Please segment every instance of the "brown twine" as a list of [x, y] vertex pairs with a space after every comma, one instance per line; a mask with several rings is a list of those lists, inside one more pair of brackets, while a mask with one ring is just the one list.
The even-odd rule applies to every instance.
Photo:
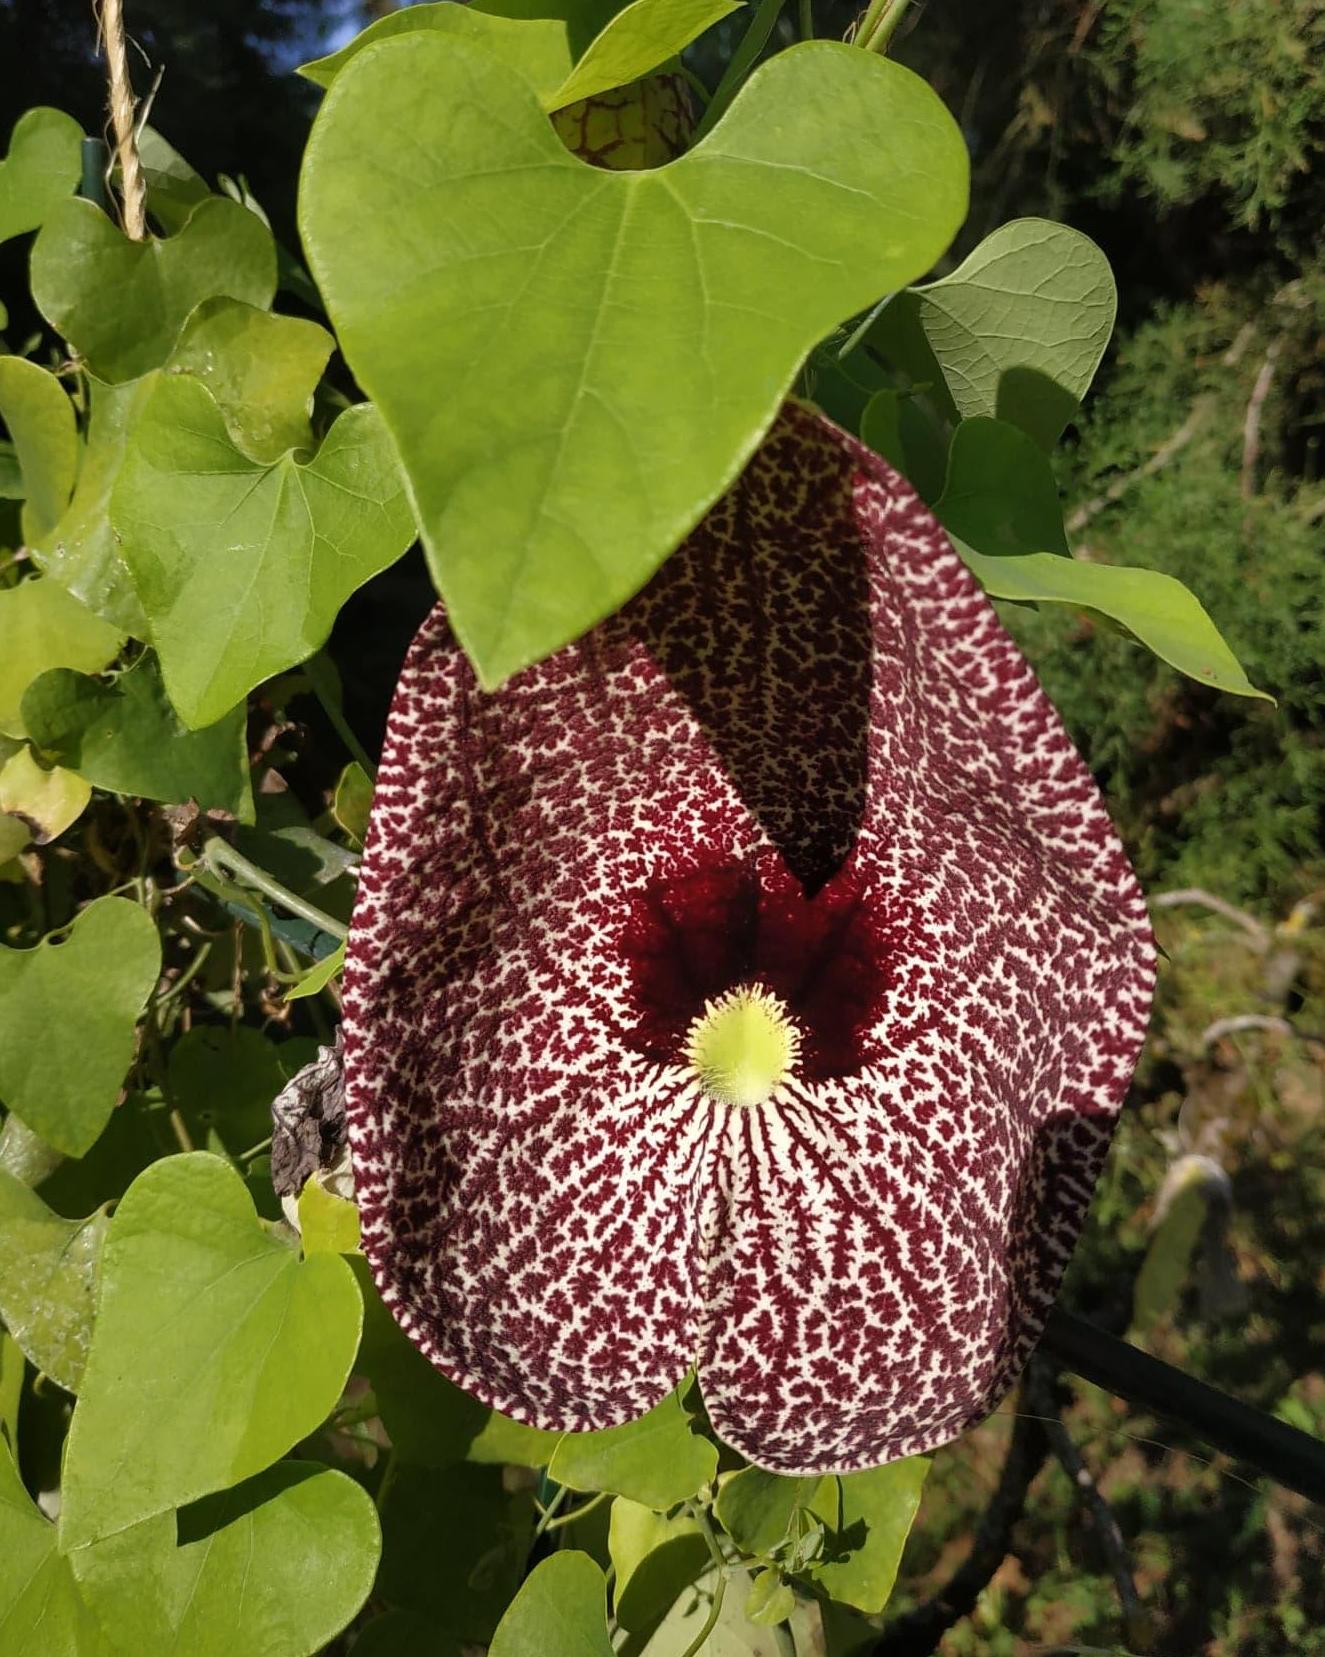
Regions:
[[120, 167], [124, 231], [132, 240], [143, 240], [146, 235], [146, 188], [139, 157], [135, 122], [136, 106], [130, 76], [121, 0], [101, 0], [98, 15], [99, 30], [107, 61], [109, 89], [108, 103]]

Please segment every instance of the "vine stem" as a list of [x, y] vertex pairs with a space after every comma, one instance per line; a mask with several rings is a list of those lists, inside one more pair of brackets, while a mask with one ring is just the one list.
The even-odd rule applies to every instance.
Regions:
[[686, 1504], [699, 1526], [714, 1563], [716, 1574], [713, 1595], [708, 1615], [696, 1638], [686, 1649], [681, 1657], [697, 1657], [703, 1650], [718, 1621], [724, 1601], [727, 1584], [727, 1565], [705, 1506], [698, 1502]]
[[236, 849], [217, 836], [206, 841], [198, 859], [215, 872], [228, 873], [269, 898], [288, 912], [308, 921], [329, 935], [344, 941], [348, 934], [348, 927], [287, 889]]
[[146, 238], [146, 188], [139, 155], [135, 119], [135, 103], [129, 70], [123, 15], [122, 0], [101, 0], [98, 18], [100, 36], [106, 54], [109, 89], [109, 108], [120, 166], [124, 229], [130, 239], [140, 241]]
[[855, 37], [855, 43], [864, 49], [882, 54], [886, 52], [889, 43], [909, 4], [909, 0], [870, 0], [870, 4], [863, 17]]

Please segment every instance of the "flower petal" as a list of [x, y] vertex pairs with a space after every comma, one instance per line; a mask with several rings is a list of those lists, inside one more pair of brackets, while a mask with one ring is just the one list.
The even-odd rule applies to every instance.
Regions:
[[[484, 696], [436, 612], [410, 652], [394, 705], [346, 968], [347, 1104], [369, 1256], [388, 1304], [440, 1369], [489, 1403], [542, 1427], [611, 1426], [657, 1403], [696, 1358], [714, 1428], [751, 1459], [781, 1472], [845, 1471], [933, 1447], [994, 1407], [1034, 1345], [1080, 1227], [1145, 1029], [1154, 963], [1144, 903], [1097, 792], [1034, 677], [932, 517], [885, 464], [811, 411], [790, 405], [743, 477], [639, 598], [584, 641]], [[726, 1105], [706, 1097], [686, 1065], [686, 1032], [713, 996], [756, 980], [800, 1027], [801, 1069], [761, 1104]]]

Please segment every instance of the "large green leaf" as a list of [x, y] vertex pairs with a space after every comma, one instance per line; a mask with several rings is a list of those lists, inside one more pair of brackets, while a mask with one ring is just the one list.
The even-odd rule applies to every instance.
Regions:
[[682, 1592], [702, 1574], [712, 1559], [699, 1522], [683, 1512], [668, 1516], [620, 1496], [612, 1502], [609, 1535], [609, 1551], [614, 1570], [614, 1611], [620, 1626], [634, 1633], [645, 1629], [662, 1616]]
[[372, 1498], [343, 1473], [292, 1460], [278, 1464], [237, 1487], [204, 1499], [177, 1517], [167, 1512], [72, 1553], [69, 1561], [82, 1596], [107, 1630], [116, 1653], [139, 1657], [311, 1657], [352, 1620], [371, 1590], [380, 1551], [380, 1534]]
[[501, 1620], [489, 1648], [489, 1657], [613, 1657], [613, 1648], [607, 1632], [604, 1572], [588, 1555], [575, 1550], [564, 1550], [541, 1562], [528, 1577]]
[[1052, 446], [1083, 398], [1110, 338], [1116, 310], [1116, 291], [1108, 261], [1092, 240], [1066, 226], [1032, 218], [1006, 223], [984, 240], [951, 275], [915, 290], [916, 308], [889, 306], [871, 336], [886, 346], [914, 314], [937, 360], [956, 408], [963, 417], [994, 416], [1016, 423], [1046, 449]]
[[0, 948], [0, 1098], [50, 1145], [70, 1156], [81, 1156], [95, 1142], [116, 1103], [133, 1052], [135, 1024], [158, 977], [161, 959], [159, 935], [149, 915], [133, 901], [113, 896], [96, 900], [78, 915], [63, 942], [44, 941], [31, 950]]
[[257, 216], [230, 199], [217, 197], [202, 202], [176, 234], [166, 239], [131, 240], [92, 202], [71, 198], [49, 215], [34, 245], [31, 264], [32, 296], [44, 316], [82, 354], [94, 376], [108, 381], [128, 381], [166, 362], [193, 308], [214, 295], [226, 295], [263, 309], [269, 307], [276, 288], [276, 252], [270, 232]]
[[108, 681], [60, 668], [38, 676], [24, 694], [20, 713], [33, 742], [55, 761], [75, 771], [97, 787], [122, 794], [178, 803], [195, 800], [203, 810], [220, 809], [250, 823], [254, 816], [246, 739], [246, 709], [241, 702], [216, 723], [194, 732], [183, 724], [167, 698], [155, 656], [149, 651], [133, 668]]
[[66, 667], [88, 672], [98, 672], [118, 652], [123, 635], [95, 615], [50, 579], [39, 577], [0, 591], [0, 638], [5, 646], [0, 652], [0, 734], [20, 738], [27, 734], [20, 712], [22, 698], [31, 681], [50, 668]]
[[78, 462], [78, 442], [73, 405], [57, 378], [36, 364], [14, 355], [0, 357], [0, 414], [12, 438], [23, 477], [24, 499], [21, 521], [23, 537], [29, 545], [43, 537], [62, 515], [73, 491]]
[[14, 125], [6, 158], [0, 162], [0, 242], [38, 228], [50, 211], [73, 192], [81, 177], [82, 130], [70, 116], [50, 107], [33, 107], [22, 114]]
[[398, 1457], [404, 1462], [438, 1468], [461, 1460], [545, 1466], [561, 1436], [528, 1427], [492, 1411], [462, 1391], [436, 1370], [398, 1325], [373, 1285], [366, 1261], [361, 1256], [351, 1262], [363, 1294], [364, 1320], [362, 1343], [354, 1368], [371, 1382], [381, 1417]]
[[890, 1597], [905, 1543], [917, 1511], [929, 1464], [927, 1457], [910, 1457], [869, 1471], [822, 1479], [809, 1507], [826, 1525], [827, 1537], [823, 1558], [811, 1566], [809, 1574], [828, 1596], [871, 1614], [883, 1610]]
[[611, 1491], [662, 1511], [696, 1494], [717, 1472], [717, 1445], [697, 1432], [684, 1400], [694, 1382], [689, 1379], [646, 1415], [622, 1426], [601, 1431], [564, 1434], [548, 1466], [549, 1478], [580, 1491]]
[[79, 1594], [68, 1560], [58, 1552], [56, 1529], [31, 1502], [17, 1472], [8, 1446], [0, 1439], [0, 1637], [5, 1657], [111, 1657], [112, 1649]]
[[954, 538], [955, 548], [991, 597], [1027, 602], [1060, 603], [1099, 612], [1119, 623], [1161, 658], [1199, 682], [1238, 695], [1273, 700], [1253, 686], [1196, 596], [1172, 576], [1153, 570], [1103, 564], [1042, 553], [1005, 557], [983, 555]]
[[[827, 42], [800, 44], [766, 62], [699, 147], [661, 170], [613, 174], [571, 156], [551, 130], [528, 83], [492, 55], [461, 41], [414, 33], [363, 52], [334, 82], [315, 125], [305, 161], [300, 210], [305, 245], [354, 373], [380, 407], [406, 465], [433, 571], [458, 636], [489, 687], [584, 631], [637, 590], [735, 476], [769, 426], [808, 348], [838, 321], [925, 270], [946, 246], [966, 207], [966, 154], [959, 131], [934, 93], [910, 72], [878, 56]], [[410, 169], [402, 172], [396, 133], [411, 132]]]
[[108, 1221], [101, 1211], [82, 1220], [68, 1220], [53, 1212], [45, 1202], [12, 1174], [0, 1169], [0, 1317], [34, 1365], [70, 1392], [78, 1391], [93, 1321], [95, 1285]]
[[535, 1515], [530, 1491], [507, 1492], [501, 1468], [461, 1464], [443, 1470], [398, 1465], [383, 1506], [384, 1557], [376, 1591], [385, 1602], [427, 1617], [433, 1625], [470, 1643], [487, 1644], [524, 1575]]
[[1050, 551], [1067, 557], [1069, 551], [1057, 485], [1048, 457], [1026, 433], [1012, 423], [976, 416], [961, 422], [952, 436], [943, 493], [934, 505], [935, 514], [950, 532], [981, 553], [1000, 556]]
[[360, 1336], [360, 1298], [351, 1273], [341, 1257], [323, 1253], [306, 1260], [259, 1221], [240, 1177], [225, 1161], [198, 1151], [156, 1162], [135, 1180], [116, 1211], [104, 1251], [99, 1312], [66, 1453], [60, 1540], [66, 1552], [251, 1476], [277, 1460], [324, 1419], [342, 1392]]
[[306, 465], [292, 453], [264, 467], [236, 448], [217, 402], [192, 376], [166, 376], [154, 387], [132, 432], [112, 501], [112, 519], [148, 620], [171, 701], [187, 724], [198, 728], [215, 722], [263, 680], [302, 661], [323, 643], [342, 604], [354, 590], [402, 555], [415, 529], [390, 439], [374, 407], [362, 404], [343, 411]]
[[137, 638], [146, 638], [146, 621], [110, 524], [109, 498], [123, 458], [126, 435], [154, 382], [151, 375], [116, 386], [88, 376], [89, 414], [85, 446], [72, 499], [56, 526], [32, 549], [39, 567], [95, 614], [121, 631]]

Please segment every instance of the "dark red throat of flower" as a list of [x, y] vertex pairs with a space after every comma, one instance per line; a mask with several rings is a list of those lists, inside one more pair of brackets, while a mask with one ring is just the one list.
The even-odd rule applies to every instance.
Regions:
[[775, 852], [748, 863], [716, 862], [658, 876], [634, 896], [622, 936], [622, 950], [630, 970], [636, 1024], [629, 1037], [638, 1050], [660, 1064], [682, 1063], [691, 1025], [714, 999], [741, 987], [760, 986], [777, 996], [800, 1030], [800, 1069], [809, 1080], [855, 1075], [869, 1060], [865, 1034], [878, 1023], [881, 1001], [892, 983], [899, 919], [880, 912], [849, 863], [811, 896]]

